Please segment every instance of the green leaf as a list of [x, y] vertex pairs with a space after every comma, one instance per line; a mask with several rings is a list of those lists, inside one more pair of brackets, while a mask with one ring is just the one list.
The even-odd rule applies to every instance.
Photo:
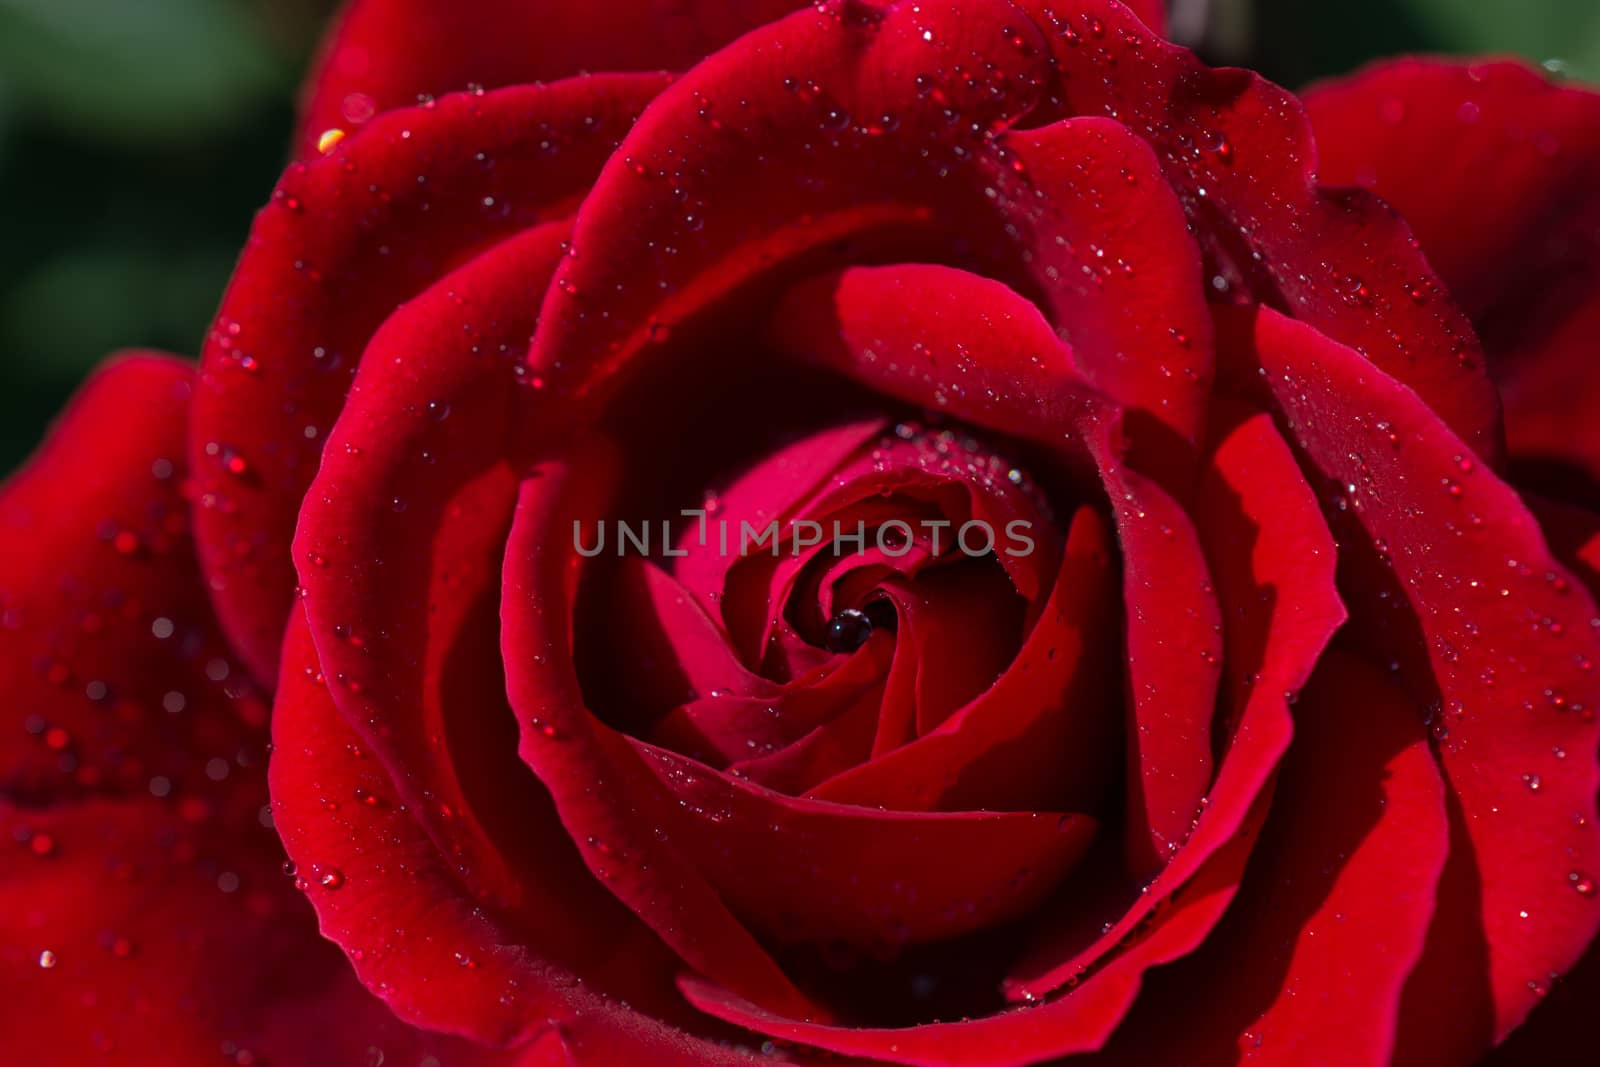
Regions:
[[15, 97], [20, 108], [97, 138], [127, 141], [183, 136], [217, 128], [238, 117], [266, 94], [282, 94], [291, 75], [239, 0], [0, 0], [0, 96]]
[[1593, 0], [1400, 0], [1398, 6], [1409, 11], [1413, 18], [1439, 40], [1441, 48], [1456, 53], [1514, 53], [1582, 78], [1600, 81], [1600, 5]]

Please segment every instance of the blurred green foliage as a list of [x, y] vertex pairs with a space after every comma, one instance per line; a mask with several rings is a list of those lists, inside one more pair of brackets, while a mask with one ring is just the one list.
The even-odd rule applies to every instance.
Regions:
[[[285, 159], [296, 89], [333, 0], [0, 0], [0, 471], [9, 470], [31, 447], [80, 379], [107, 350], [134, 345], [194, 353], [257, 207], [265, 200]], [[1292, 87], [1398, 52], [1514, 52], [1541, 62], [1557, 59], [1573, 75], [1600, 78], [1600, 4], [1593, 0], [1172, 0], [1191, 26], [1205, 26], [1199, 47], [1214, 61], [1247, 64]]]

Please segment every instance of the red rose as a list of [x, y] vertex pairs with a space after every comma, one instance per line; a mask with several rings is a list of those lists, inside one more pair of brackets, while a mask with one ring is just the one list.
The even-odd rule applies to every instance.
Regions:
[[1578, 1032], [1600, 912], [1596, 818], [1600, 439], [1587, 426], [1600, 277], [1600, 97], [1512, 65], [1402, 61], [1296, 98], [1247, 72], [1209, 69], [1159, 36], [1159, 5], [1080, 0], [554, 5], [356, 0], [334, 33], [310, 92], [300, 153], [257, 221], [196, 370], [160, 355], [113, 360], [1, 498], [6, 861], [0, 887], [5, 1049], [15, 1063], [710, 1063], [1030, 1064], [1083, 1053], [1121, 1063], [1468, 1063], [1498, 1044], [1506, 1063], [1541, 1061]]

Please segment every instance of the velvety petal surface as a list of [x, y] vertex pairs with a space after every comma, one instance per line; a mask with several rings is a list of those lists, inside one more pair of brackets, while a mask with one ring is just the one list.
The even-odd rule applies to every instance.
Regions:
[[169, 1064], [353, 1062], [437, 1058], [468, 1065], [506, 1062], [464, 1043], [410, 1029], [360, 986], [285, 878], [265, 786], [266, 707], [221, 640], [189, 542], [183, 444], [194, 368], [170, 357], [134, 353], [114, 359], [90, 379], [29, 465], [0, 491], [0, 586], [4, 599], [0, 671], [7, 697], [0, 864], [0, 1030], [15, 1061], [69, 1065], [122, 1061]]
[[1498, 397], [1484, 374], [1482, 354], [1467, 318], [1448, 299], [1415, 300], [1411, 292], [1433, 285], [1434, 274], [1406, 226], [1388, 207], [1366, 193], [1318, 187], [1317, 156], [1305, 110], [1291, 94], [1247, 70], [1207, 68], [1192, 52], [1157, 39], [1119, 6], [1099, 0], [1018, 0], [1048, 39], [1057, 78], [1042, 107], [1047, 114], [1104, 114], [1137, 131], [1151, 143], [1203, 246], [1213, 293], [1277, 305], [1358, 352], [1416, 391], [1473, 450], [1493, 461], [1501, 451]]
[[597, 181], [575, 224], [574, 248], [547, 300], [531, 359], [556, 389], [584, 394], [604, 386], [623, 365], [660, 344], [655, 339], [746, 288], [759, 294], [804, 262], [838, 261], [840, 250], [895, 248], [901, 256], [975, 268], [1036, 296], [1055, 327], [1069, 333], [1085, 377], [1183, 441], [1196, 437], [1211, 360], [1198, 256], [1180, 208], [1147, 144], [1107, 118], [1012, 130], [1038, 105], [1052, 75], [1042, 33], [1010, 5], [987, 1], [973, 4], [824, 4], [765, 27], [701, 64], [660, 96]]
[[[1481, 465], [1416, 394], [1318, 331], [1264, 309], [1230, 324], [1228, 350], [1246, 380], [1259, 381], [1280, 408], [1291, 439], [1334, 486], [1370, 544], [1348, 544], [1341, 553], [1376, 552], [1398, 578], [1405, 603], [1383, 608], [1366, 595], [1351, 604], [1360, 633], [1391, 632], [1397, 661], [1419, 707], [1430, 707], [1442, 765], [1468, 839], [1469, 874], [1440, 892], [1471, 894], [1469, 926], [1456, 941], [1483, 938], [1495, 1036], [1504, 1036], [1531, 1010], [1544, 983], [1576, 962], [1600, 925], [1600, 903], [1574, 889], [1573, 871], [1585, 876], [1600, 862], [1600, 832], [1594, 825], [1598, 725], [1591, 710], [1600, 694], [1592, 669], [1597, 614], [1590, 596], [1551, 556], [1536, 521], [1511, 489]], [[1387, 615], [1416, 628], [1415, 653], [1402, 647], [1404, 632]]]
[[533, 225], [562, 218], [583, 193], [643, 104], [665, 83], [658, 75], [615, 75], [457, 96], [387, 115], [322, 159], [291, 165], [256, 222], [203, 349], [189, 446], [196, 481], [195, 521], [201, 559], [225, 632], [258, 681], [270, 685], [295, 583], [289, 546], [298, 511], [363, 352], [376, 329], [396, 308], [485, 246]]
[[350, 0], [330, 34], [307, 85], [298, 150], [303, 157], [314, 157], [330, 129], [348, 133], [361, 129], [382, 111], [414, 105], [419, 99], [478, 87], [489, 88], [555, 80], [585, 73], [682, 70], [743, 33], [803, 6], [802, 0], [613, 0], [577, 5], [548, 0], [473, 0], [444, 4], [420, 0]]
[[[795, 289], [779, 310], [773, 333], [800, 354], [905, 401], [941, 408], [977, 424], [1025, 436], [1097, 465], [1115, 517], [1122, 546], [1126, 648], [1132, 710], [1127, 727], [1130, 773], [1129, 855], [1151, 874], [1187, 835], [1211, 775], [1210, 725], [1219, 673], [1216, 609], [1206, 563], [1190, 519], [1160, 483], [1130, 468], [1121, 458], [1120, 420], [1100, 414], [1093, 388], [1080, 377], [1071, 350], [1047, 333], [1036, 310], [1011, 289], [943, 268], [894, 267], [850, 269]], [[895, 299], [918, 289], [945, 294], [945, 299]], [[934, 354], [952, 348], [962, 357], [943, 366]], [[963, 290], [984, 295], [982, 302], [949, 299]]]
[[87, 382], [34, 457], [0, 489], [0, 677], [12, 720], [0, 736], [0, 783], [9, 796], [39, 803], [89, 793], [144, 795], [155, 778], [206, 805], [218, 789], [205, 773], [206, 757], [219, 759], [223, 768], [262, 759], [267, 707], [218, 634], [194, 566], [188, 507], [183, 439], [194, 375], [192, 366], [169, 357], [140, 352], [113, 358]]
[[274, 720], [275, 754], [270, 768], [275, 818], [293, 865], [297, 885], [308, 894], [325, 935], [344, 949], [360, 978], [402, 1018], [429, 1029], [459, 1033], [490, 1045], [516, 1045], [556, 1025], [594, 1014], [631, 1014], [605, 996], [622, 995], [638, 1008], [670, 1014], [668, 956], [597, 883], [581, 874], [564, 877], [555, 869], [540, 872], [552, 885], [538, 907], [508, 915], [486, 907], [425, 832], [414, 811], [398, 801], [391, 776], [337, 711], [326, 687], [306, 678], [297, 665], [316, 654], [307, 627], [297, 618], [286, 639], [284, 676]]
[[1345, 654], [1329, 653], [1295, 705], [1296, 737], [1285, 760], [1269, 817], [1237, 898], [1203, 949], [1171, 968], [1157, 972], [1106, 1053], [1111, 1062], [1388, 1064], [1394, 1047], [1403, 987], [1422, 950], [1450, 840], [1443, 785], [1423, 724], [1412, 714], [1409, 699], [1376, 670]]
[[532, 301], [560, 253], [565, 226], [548, 223], [499, 244], [452, 272], [392, 316], [372, 339], [301, 512], [294, 546], [305, 612], [318, 653], [310, 665], [286, 664], [326, 684], [339, 711], [391, 772], [400, 796], [482, 895], [505, 907], [517, 907], [524, 889], [517, 860], [545, 851], [524, 833], [533, 821], [505, 811], [507, 804], [538, 806], [508, 748], [515, 733], [492, 640], [499, 565], [515, 495], [516, 474], [511, 455], [514, 414], [522, 393], [513, 370], [517, 345], [532, 330]]
[[[1518, 62], [1402, 59], [1309, 90], [1304, 97], [1318, 136], [1321, 181], [1371, 188], [1399, 210], [1412, 226], [1426, 255], [1478, 326], [1505, 401], [1509, 445], [1519, 459], [1575, 463], [1590, 480], [1600, 475], [1600, 440], [1589, 417], [1596, 401], [1592, 339], [1600, 328], [1600, 92], [1560, 80]], [[1586, 505], [1595, 506], [1592, 482], [1581, 491]], [[1424, 288], [1417, 299], [1432, 299]]]

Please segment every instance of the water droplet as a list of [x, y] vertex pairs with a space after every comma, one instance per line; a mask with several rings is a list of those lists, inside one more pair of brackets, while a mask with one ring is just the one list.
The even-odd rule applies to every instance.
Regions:
[[53, 951], [46, 949], [39, 954], [38, 961], [39, 967], [43, 969], [51, 969], [55, 967], [57, 963], [57, 956]]
[[345, 884], [345, 876], [339, 869], [330, 867], [324, 869], [318, 878], [318, 884], [329, 890], [337, 890]]
[[1220, 161], [1226, 164], [1231, 164], [1234, 158], [1235, 150], [1225, 133], [1218, 131], [1209, 131], [1205, 138], [1205, 146], [1207, 150], [1215, 154]]

